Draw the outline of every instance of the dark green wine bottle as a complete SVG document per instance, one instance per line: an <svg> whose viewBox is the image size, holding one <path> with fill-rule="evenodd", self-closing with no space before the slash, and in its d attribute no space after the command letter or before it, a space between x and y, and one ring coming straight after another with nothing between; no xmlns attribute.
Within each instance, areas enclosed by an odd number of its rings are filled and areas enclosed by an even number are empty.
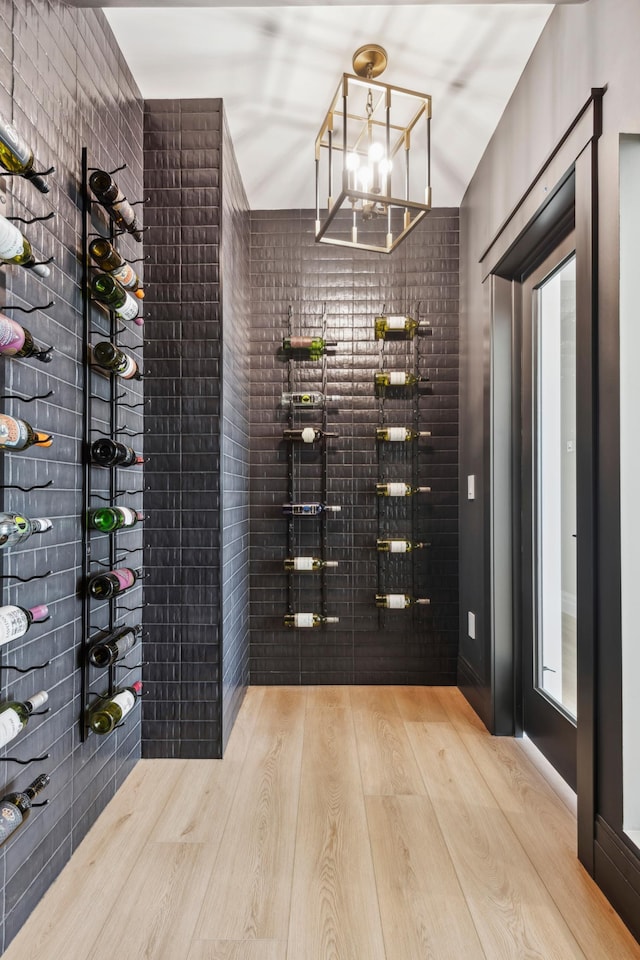
<svg viewBox="0 0 640 960"><path fill-rule="evenodd" d="M128 320L134 320L138 325L142 325L143 321L139 316L140 303L131 296L114 277L109 274L95 274L91 280L91 289L94 297L123 319Z"/></svg>
<svg viewBox="0 0 640 960"><path fill-rule="evenodd" d="M132 234L137 241L142 241L141 228L131 205L113 178L108 172L101 170L96 170L91 173L89 180L89 186L98 200L105 208L116 225Z"/></svg>
<svg viewBox="0 0 640 960"><path fill-rule="evenodd" d="M125 507L104 507L89 510L89 526L102 532L110 533L122 528L129 528L134 526L144 518L141 512Z"/></svg>

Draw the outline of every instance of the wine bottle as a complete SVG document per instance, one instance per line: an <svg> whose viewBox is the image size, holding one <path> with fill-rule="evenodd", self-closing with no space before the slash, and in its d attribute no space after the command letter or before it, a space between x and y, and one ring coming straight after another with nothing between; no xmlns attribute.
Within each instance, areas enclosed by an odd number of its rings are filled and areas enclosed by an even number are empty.
<svg viewBox="0 0 640 960"><path fill-rule="evenodd" d="M304 503L293 503L283 504L282 508L284 516L316 516L326 512L341 512L341 506L331 506L316 502L306 502Z"/></svg>
<svg viewBox="0 0 640 960"><path fill-rule="evenodd" d="M11 417L5 414L0 414L0 451L5 449L16 450L25 449L32 445L46 447L51 446L53 438L48 434L34 430L29 423L23 420Z"/></svg>
<svg viewBox="0 0 640 960"><path fill-rule="evenodd" d="M376 372L374 376L375 384L380 387L395 386L411 386L428 380L428 378L414 375L413 373L401 371L391 371L381 370Z"/></svg>
<svg viewBox="0 0 640 960"><path fill-rule="evenodd" d="M133 320L139 326L143 325L143 319L139 316L140 308L140 302L132 297L112 275L103 273L92 276L90 283L92 292L95 298L124 320Z"/></svg>
<svg viewBox="0 0 640 960"><path fill-rule="evenodd" d="M96 667L104 668L124 658L135 644L141 631L140 627L125 627L116 631L106 638L96 641L90 648L88 652L89 661Z"/></svg>
<svg viewBox="0 0 640 960"><path fill-rule="evenodd" d="M377 440L391 442L406 442L417 439L427 437L431 437L431 432L427 431L415 431L409 428L403 427L377 427L376 432Z"/></svg>
<svg viewBox="0 0 640 960"><path fill-rule="evenodd" d="M41 774L28 786L23 791L9 793L0 800L0 845L6 842L13 833L17 830L27 817L35 797L51 782L48 774Z"/></svg>
<svg viewBox="0 0 640 960"><path fill-rule="evenodd" d="M118 227L132 234L137 241L142 241L141 228L132 207L113 178L108 172L101 170L94 170L91 174L89 180L90 188L100 203L105 207L111 218Z"/></svg>
<svg viewBox="0 0 640 960"><path fill-rule="evenodd" d="M88 586L89 595L99 600L110 599L123 593L132 588L141 575L141 571L123 567L104 573L94 575L89 579Z"/></svg>
<svg viewBox="0 0 640 960"><path fill-rule="evenodd" d="M390 553L403 554L411 552L415 550L424 548L426 544L422 542L414 542L406 539L396 538L390 538L386 539L377 539L376 544L377 551Z"/></svg>
<svg viewBox="0 0 640 960"><path fill-rule="evenodd" d="M36 262L30 243L22 234L20 230L4 216L0 215L0 261L17 264L33 270L38 275L43 278L50 277L50 268L45 264Z"/></svg>
<svg viewBox="0 0 640 960"><path fill-rule="evenodd" d="M317 627L333 623L339 623L339 617L328 617L313 613L297 613L284 615L284 625L289 627L302 628Z"/></svg>
<svg viewBox="0 0 640 960"><path fill-rule="evenodd" d="M92 461L97 465L105 467L127 467L144 462L144 458L138 454L129 446L120 442L107 438L102 438L93 442L90 449Z"/></svg>
<svg viewBox="0 0 640 960"><path fill-rule="evenodd" d="M92 258L103 271L110 274L127 290L140 299L144 299L144 293L141 282L135 270L120 254L106 238L99 238L93 239L89 245L89 252Z"/></svg>
<svg viewBox="0 0 640 960"><path fill-rule="evenodd" d="M45 180L33 170L35 161L33 152L27 143L18 133L13 125L0 113L0 164L5 170L22 175L26 179L30 180L41 193L49 193L49 187Z"/></svg>
<svg viewBox="0 0 640 960"><path fill-rule="evenodd" d="M0 313L0 354L7 356L21 358L28 358L34 356L44 362L52 360L49 352L44 353L44 348L36 344L31 333L11 318Z"/></svg>
<svg viewBox="0 0 640 960"><path fill-rule="evenodd" d="M140 512L126 507L103 507L90 510L88 516L88 524L90 528L96 529L102 532L110 533L122 528L131 528L144 519L144 515Z"/></svg>
<svg viewBox="0 0 640 960"><path fill-rule="evenodd" d="M45 621L49 615L49 611L46 605L42 604L31 608L25 608L12 605L7 605L0 607L0 646L19 638L26 634L32 623Z"/></svg>
<svg viewBox="0 0 640 960"><path fill-rule="evenodd" d="M340 401L342 397L334 395L325 395L320 392L311 391L309 392L298 392L282 393L281 402L284 405L288 405L296 407L320 407L327 403L332 403Z"/></svg>
<svg viewBox="0 0 640 960"><path fill-rule="evenodd" d="M413 605L426 605L430 604L430 599L424 598L415 598L403 593L398 594L376 594L376 606L389 609L405 609Z"/></svg>
<svg viewBox="0 0 640 960"><path fill-rule="evenodd" d="M408 316L387 316L383 315L375 318L374 326L375 332L375 339L385 339L388 337L404 339L412 339L419 326L419 322Z"/></svg>
<svg viewBox="0 0 640 960"><path fill-rule="evenodd" d="M340 436L337 433L324 431L320 428L308 426L301 429L287 429L283 430L283 437L288 440L299 441L306 443L310 443L327 438L332 438Z"/></svg>
<svg viewBox="0 0 640 960"><path fill-rule="evenodd" d="M13 701L0 705L0 747L4 746L16 737L19 732L25 727L33 711L37 710L47 702L48 694L44 691L40 691L23 702Z"/></svg>
<svg viewBox="0 0 640 960"><path fill-rule="evenodd" d="M113 372L124 379L142 379L142 375L135 359L108 341L101 341L92 348L92 353L95 364L102 368Z"/></svg>
<svg viewBox="0 0 640 960"><path fill-rule="evenodd" d="M291 337L283 339L283 350L286 352L302 353L306 354L308 359L313 360L320 359L328 350L337 347L337 341L328 341L323 338L317 337Z"/></svg>
<svg viewBox="0 0 640 960"><path fill-rule="evenodd" d="M34 534L46 532L52 528L53 524L49 519L39 518L30 520L17 513L0 513L0 547L17 545L26 541Z"/></svg>
<svg viewBox="0 0 640 960"><path fill-rule="evenodd" d="M288 571L303 572L315 572L325 568L334 568L338 566L338 561L326 561L321 559L308 556L299 556L291 558L284 559L284 569Z"/></svg>
<svg viewBox="0 0 640 960"><path fill-rule="evenodd" d="M130 686L122 688L109 698L100 700L96 706L90 711L88 720L90 728L96 733L102 735L111 732L133 708L142 691L142 683L138 681Z"/></svg>
<svg viewBox="0 0 640 960"><path fill-rule="evenodd" d="M431 488L424 486L415 486L402 482L376 483L376 493L381 496L398 497L404 497L413 495L417 493L426 493L431 492Z"/></svg>

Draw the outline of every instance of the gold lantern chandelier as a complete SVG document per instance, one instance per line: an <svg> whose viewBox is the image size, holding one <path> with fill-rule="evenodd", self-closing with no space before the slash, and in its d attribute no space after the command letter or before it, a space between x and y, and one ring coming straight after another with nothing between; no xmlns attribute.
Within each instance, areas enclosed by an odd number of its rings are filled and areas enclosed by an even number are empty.
<svg viewBox="0 0 640 960"><path fill-rule="evenodd" d="M357 50L353 57L353 74L344 73L315 141L316 197L315 241L384 253L391 253L431 209L430 148L431 96L377 81L387 64L386 50L375 44L367 44Z"/></svg>

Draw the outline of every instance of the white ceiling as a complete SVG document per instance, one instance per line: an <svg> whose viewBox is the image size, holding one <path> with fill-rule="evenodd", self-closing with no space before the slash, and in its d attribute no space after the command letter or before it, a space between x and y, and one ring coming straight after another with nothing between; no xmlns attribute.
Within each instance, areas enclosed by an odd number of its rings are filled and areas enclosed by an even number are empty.
<svg viewBox="0 0 640 960"><path fill-rule="evenodd" d="M389 53L389 65L382 80L433 95L432 148L433 205L457 207L553 6L497 3L482 5L416 5L176 8L108 8L106 14L144 98L222 97L241 172L252 209L309 208L314 204L314 140L342 72L351 71L351 54L367 41L382 44Z"/></svg>

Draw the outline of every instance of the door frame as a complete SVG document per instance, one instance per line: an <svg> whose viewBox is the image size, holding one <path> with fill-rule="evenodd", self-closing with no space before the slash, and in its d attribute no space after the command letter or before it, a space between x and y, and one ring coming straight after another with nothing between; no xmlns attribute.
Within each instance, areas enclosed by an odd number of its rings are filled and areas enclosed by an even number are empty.
<svg viewBox="0 0 640 960"><path fill-rule="evenodd" d="M518 479L520 494L520 510L519 523L514 532L513 549L520 563L514 563L514 571L518 568L519 583L514 578L513 593L520 601L514 611L514 645L520 644L518 654L520 686L518 729L527 733L571 787L576 788L577 724L547 696L539 688L536 667L539 621L539 598L537 591L539 560L536 547L538 472L535 451L538 430L536 381L538 369L535 342L538 337L539 318L537 305L534 301L536 291L576 253L575 231L571 231L515 289L521 303L521 327L517 330L520 352L513 360L520 363L520 395L514 398L513 422L520 439L514 454L513 472ZM584 345L576 343L576 354ZM514 356L518 344L514 342Z"/></svg>

